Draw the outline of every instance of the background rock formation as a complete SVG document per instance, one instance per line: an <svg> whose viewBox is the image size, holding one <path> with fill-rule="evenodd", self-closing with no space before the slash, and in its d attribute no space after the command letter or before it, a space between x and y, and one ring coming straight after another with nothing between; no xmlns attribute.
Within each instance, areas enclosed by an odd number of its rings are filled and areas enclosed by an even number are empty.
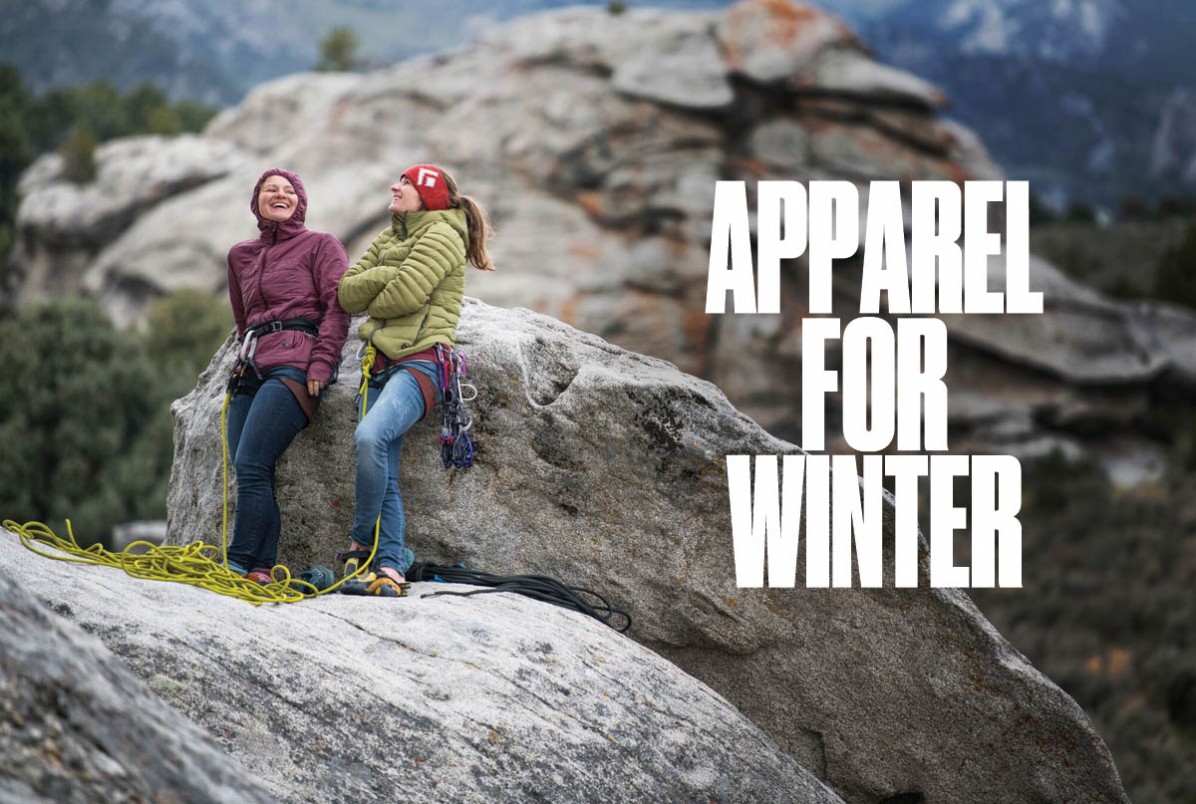
<svg viewBox="0 0 1196 804"><path fill-rule="evenodd" d="M545 574L607 594L635 618L632 636L712 685L846 801L874 802L908 794L926 802L1059 800L1124 801L1112 759L1080 708L997 635L960 589L877 590L739 589L735 583L724 456L791 453L797 448L773 438L733 408L716 388L658 360L627 352L545 316L525 311L505 311L472 301L465 306L459 333L479 395L473 409L478 464L468 472L445 473L439 461L438 421L425 421L408 434L401 468L411 547L425 560L461 562L493 572ZM283 561L296 567L327 560L347 539L353 506L353 347L348 345L341 371L344 382L332 387L316 421L288 451L279 467L279 497L284 516ZM221 509L219 413L232 342L219 352L194 393L176 403L175 462L169 499L171 539L217 539ZM890 530L884 558L890 587L893 560Z"/></svg>
<svg viewBox="0 0 1196 804"><path fill-rule="evenodd" d="M421 598L446 586L418 583L407 601L331 596L294 605L259 607L183 585L134 580L114 569L53 562L25 550L10 532L0 534L0 564L24 580L19 585L1 570L4 683L6 728L0 734L0 795L23 801L175 800L182 801L599 801L842 802L717 694L663 659L586 616L513 595ZM61 599L65 587L87 605ZM52 606L60 618L34 602L34 594Z"/></svg>
<svg viewBox="0 0 1196 804"><path fill-rule="evenodd" d="M708 316L703 314L714 181L788 179L892 180L1001 178L976 135L940 114L947 98L918 77L872 61L862 43L837 19L807 5L751 0L712 14L634 10L618 17L591 7L527 17L488 32L467 49L403 62L366 75L296 75L265 85L211 122L203 137L115 143L100 150L98 188L84 191L58 181L58 157L45 157L24 178L17 263L27 276L22 298L80 288L105 300L119 320L131 320L153 295L184 287L220 289L224 282L223 256L231 243L254 234L245 199L260 169L278 164L300 171L310 189L310 224L337 234L355 257L386 222L387 188L403 165L430 159L453 167L465 190L484 201L502 235L493 242L499 273L472 278L470 292L493 304L527 306L713 381L745 412L775 435L800 441L800 322L806 303L804 261L785 266L780 316ZM1091 450L1132 479L1159 461L1157 451L1135 435L1134 417L1153 388L1179 378L1191 389L1190 344L1196 324L1176 307L1116 305L1073 285L1039 262L1034 281L1047 288L1048 315L991 323L972 318L953 321L951 370L953 446L1028 456L1060 448L1072 454ZM858 292L849 280L840 286L835 309L846 318L858 309ZM1114 448L1091 437L1094 422L1101 435L1116 435Z"/></svg>

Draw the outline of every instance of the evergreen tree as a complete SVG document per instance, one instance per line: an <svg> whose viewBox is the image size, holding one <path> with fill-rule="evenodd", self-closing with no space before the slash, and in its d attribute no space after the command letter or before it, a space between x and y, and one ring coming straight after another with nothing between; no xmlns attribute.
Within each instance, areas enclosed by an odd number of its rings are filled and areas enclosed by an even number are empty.
<svg viewBox="0 0 1196 804"><path fill-rule="evenodd" d="M8 256L13 245L15 232L14 224L18 205L17 190L20 175L32 160L32 152L28 132L24 122L28 114L30 98L22 82L19 72L12 66L0 63L0 298L5 297L9 282L8 269Z"/></svg>
<svg viewBox="0 0 1196 804"><path fill-rule="evenodd" d="M5 445L5 460L0 462L0 498L5 518L43 521L58 530L69 517L82 544L106 539L114 524L124 520L164 517L164 492L170 464L170 439L162 441L160 431L149 442L142 437L165 401L135 336L117 330L95 302L67 299L25 308L0 325L0 363L9 379L6 393L0 396L0 442Z"/></svg>
<svg viewBox="0 0 1196 804"><path fill-rule="evenodd" d="M361 65L356 55L359 43L358 38L351 29L339 26L331 29L321 42L321 58L315 67L316 71L330 72L355 70Z"/></svg>
<svg viewBox="0 0 1196 804"><path fill-rule="evenodd" d="M1156 270L1155 283L1155 295L1161 299L1196 308L1196 221L1188 226L1183 242L1163 255Z"/></svg>
<svg viewBox="0 0 1196 804"><path fill-rule="evenodd" d="M153 117L163 109L170 109L166 96L159 88L147 83L142 83L127 93L121 101L125 109L125 117L132 128L139 131L153 131Z"/></svg>
<svg viewBox="0 0 1196 804"><path fill-rule="evenodd" d="M63 161L62 175L64 179L79 184L88 184L96 179L98 170L95 158L96 142L89 129L83 124L79 124L60 151Z"/></svg>
<svg viewBox="0 0 1196 804"><path fill-rule="evenodd" d="M173 136L182 132L183 128L180 118L170 106L162 105L151 110L148 115L145 128L149 133L167 136Z"/></svg>
<svg viewBox="0 0 1196 804"><path fill-rule="evenodd" d="M170 384L172 398L189 392L195 384L199 374L208 366L214 353L229 335L233 325L231 309L226 298L194 290L183 290L157 300L150 305L146 314L145 354L153 365L174 378Z"/></svg>

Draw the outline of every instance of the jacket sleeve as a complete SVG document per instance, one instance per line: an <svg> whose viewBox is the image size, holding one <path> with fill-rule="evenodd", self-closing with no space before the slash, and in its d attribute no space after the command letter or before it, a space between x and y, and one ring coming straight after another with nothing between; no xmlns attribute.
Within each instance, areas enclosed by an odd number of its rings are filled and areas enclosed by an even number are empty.
<svg viewBox="0 0 1196 804"><path fill-rule="evenodd" d="M357 314L365 311L370 303L386 282L378 276L380 267L380 255L383 243L388 239L388 232L384 231L377 236L359 260L345 272L339 283L337 291L337 298L342 309L349 314Z"/></svg>
<svg viewBox="0 0 1196 804"><path fill-rule="evenodd" d="M234 249L229 252L227 258L227 280L230 303L236 327L238 341L244 338L246 323L244 307L239 277L233 266L233 259Z"/></svg>
<svg viewBox="0 0 1196 804"><path fill-rule="evenodd" d="M347 268L347 257L341 242L329 234L323 239L312 255L315 262L313 269L315 289L323 314L316 343L313 348L307 374L307 379L327 382L340 362L342 349L348 332L349 316L341 307L337 299L339 283Z"/></svg>
<svg viewBox="0 0 1196 804"><path fill-rule="evenodd" d="M432 292L452 269L465 262L465 245L459 234L446 224L437 223L430 226L417 240L403 263L388 276L383 286L366 308L370 316L381 319L394 318L417 311L428 303Z"/></svg>

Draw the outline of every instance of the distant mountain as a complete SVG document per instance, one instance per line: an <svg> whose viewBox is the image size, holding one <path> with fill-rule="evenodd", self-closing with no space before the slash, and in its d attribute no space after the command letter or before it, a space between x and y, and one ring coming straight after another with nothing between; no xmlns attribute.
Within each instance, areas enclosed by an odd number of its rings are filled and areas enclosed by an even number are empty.
<svg viewBox="0 0 1196 804"><path fill-rule="evenodd" d="M851 22L880 58L936 82L953 99L958 117L981 134L995 157L1012 176L1031 179L1039 194L1060 204L1074 198L1114 207L1127 195L1153 196L1196 193L1196 129L1189 93L1196 93L1196 62L1190 52L1196 37L1196 4L1181 0L882 0L838 0L828 5Z"/></svg>
<svg viewBox="0 0 1196 804"><path fill-rule="evenodd" d="M880 59L934 81L954 100L953 115L978 132L1010 176L1031 179L1038 194L1060 205L1076 198L1115 208L1124 197L1196 193L1196 61L1190 54L1196 35L1196 3L1184 0L827 0L823 5L851 23ZM499 22L528 13L577 4L576 0L498 0L485 4L458 0L424 3L374 0L244 0L235 4L206 0L30 0L6 3L0 21L0 60L13 61L36 89L106 77L125 88L145 79L154 81L174 97L189 97L219 105L235 104L255 83L311 67L317 60L320 39L334 26L348 26L361 38L361 55L374 65L458 46ZM727 0L632 0L627 5L709 10L729 4Z"/></svg>
<svg viewBox="0 0 1196 804"><path fill-rule="evenodd" d="M174 97L187 97L219 105L234 105L253 85L279 76L309 69L317 62L320 40L336 25L351 28L361 40L361 54L370 64L385 64L420 53L435 52L459 45L498 22L538 11L588 3L571 0L503 0L485 4L462 0L419 3L396 0L242 0L236 3L210 0L11 0L0 4L0 60L15 64L33 88L77 84L105 77L125 89L141 81L151 80ZM699 9L722 7L728 3L715 0L665 0L650 4L659 7Z"/></svg>

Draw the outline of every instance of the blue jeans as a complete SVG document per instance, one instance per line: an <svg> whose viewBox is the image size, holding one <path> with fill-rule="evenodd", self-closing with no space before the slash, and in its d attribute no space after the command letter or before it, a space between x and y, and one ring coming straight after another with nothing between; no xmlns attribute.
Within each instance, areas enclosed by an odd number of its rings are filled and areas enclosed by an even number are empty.
<svg viewBox="0 0 1196 804"><path fill-rule="evenodd" d="M307 422L306 416L293 394L280 380L284 377L306 383L305 371L292 367L277 367L263 372L263 380L251 376L243 379L238 386L229 407L226 421L229 450L235 473L237 497L232 540L228 548L229 568L241 571L273 567L276 561L281 524L280 513L275 494L275 469L277 461Z"/></svg>
<svg viewBox="0 0 1196 804"><path fill-rule="evenodd" d="M366 400L366 412L355 431L356 459L356 492L355 515L351 533L352 540L362 545L373 546L376 525L378 529L378 544L375 559L375 565L403 571L402 552L404 545L405 519L399 483L399 461L404 435L425 414L425 403L417 381L410 371L422 371L436 383L437 367L433 361L409 361L403 369L392 370L377 381L371 380Z"/></svg>

